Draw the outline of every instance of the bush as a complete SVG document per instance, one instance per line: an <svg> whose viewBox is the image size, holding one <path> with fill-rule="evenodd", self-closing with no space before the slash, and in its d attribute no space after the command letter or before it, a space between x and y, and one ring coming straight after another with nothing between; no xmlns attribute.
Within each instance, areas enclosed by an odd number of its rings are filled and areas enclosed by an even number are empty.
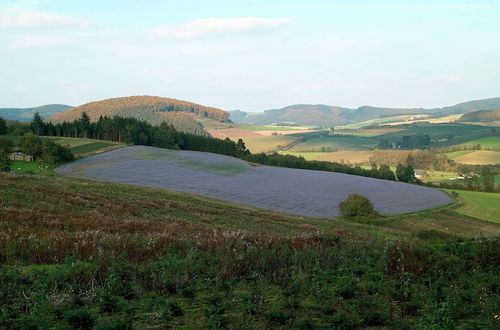
<svg viewBox="0 0 500 330"><path fill-rule="evenodd" d="M340 211L342 216L346 218L353 219L369 219L374 218L379 216L379 213L374 209L373 205L370 200L363 196L356 194L350 194L344 201L339 204Z"/></svg>
<svg viewBox="0 0 500 330"><path fill-rule="evenodd" d="M74 156L68 146L62 146L52 141L48 140L43 143L43 149L42 156L43 160L49 163L55 163L53 164L61 163L74 160Z"/></svg>
<svg viewBox="0 0 500 330"><path fill-rule="evenodd" d="M90 329L94 326L95 322L95 318L86 308L82 308L74 311L69 311L65 313L65 319L68 325L75 329Z"/></svg>

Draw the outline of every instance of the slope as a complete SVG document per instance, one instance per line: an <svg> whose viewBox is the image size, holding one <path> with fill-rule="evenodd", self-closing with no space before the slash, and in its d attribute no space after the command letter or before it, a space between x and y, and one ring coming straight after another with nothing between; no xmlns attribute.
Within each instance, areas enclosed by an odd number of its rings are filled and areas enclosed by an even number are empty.
<svg viewBox="0 0 500 330"><path fill-rule="evenodd" d="M102 100L85 104L68 111L51 116L48 120L55 122L72 121L81 117L84 112L87 113L91 121L97 121L100 116L111 116L132 117L143 120L155 125L159 125L163 122L168 122L172 124L179 130L195 134L199 134L204 131L202 125L197 122L197 118L224 122L228 120L228 113L220 109L205 106L185 101L175 99L152 96L129 96ZM169 118L169 113L177 113L188 114L192 116L183 116L181 115Z"/></svg>
<svg viewBox="0 0 500 330"><path fill-rule="evenodd" d="M7 119L22 121L30 121L35 113L38 112L42 118L47 118L58 113L66 111L74 107L66 105L60 104L50 104L36 107L28 108L0 108L0 117Z"/></svg>

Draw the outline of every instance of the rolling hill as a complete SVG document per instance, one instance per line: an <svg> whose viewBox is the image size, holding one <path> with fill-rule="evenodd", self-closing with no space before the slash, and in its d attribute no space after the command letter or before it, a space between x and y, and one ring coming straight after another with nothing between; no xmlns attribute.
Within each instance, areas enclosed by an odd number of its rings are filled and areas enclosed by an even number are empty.
<svg viewBox="0 0 500 330"><path fill-rule="evenodd" d="M110 117L114 116L131 117L146 121L154 125L158 125L164 122L172 123L178 130L190 133L197 134L208 135L199 121L206 120L210 120L218 122L227 122L229 114L223 110L176 99L153 96L130 96L102 100L89 103L82 105L68 111L59 113L54 115L49 118L50 121L55 122L72 121L81 117L84 112L87 113L91 121L97 121L101 115Z"/></svg>
<svg viewBox="0 0 500 330"><path fill-rule="evenodd" d="M0 108L0 117L7 119L13 120L24 121L30 121L35 113L39 112L40 116L44 119L56 114L62 112L72 109L73 107L68 105L58 104L50 104L36 107L28 108Z"/></svg>
<svg viewBox="0 0 500 330"><path fill-rule="evenodd" d="M484 111L479 111L467 113L462 116L458 121L463 122L491 122L500 121L500 110L482 110Z"/></svg>
<svg viewBox="0 0 500 330"><path fill-rule="evenodd" d="M429 114L435 116L443 116L455 114L463 114L483 110L494 110L500 108L500 97L466 102L451 106L440 108L427 109L423 108L391 108L367 106L362 106L356 109L351 109L342 107L318 104L319 105L302 104L289 106L279 109L275 109L267 110L262 113L247 113L239 110L231 112L231 120L236 122L263 125L286 123L296 125L330 126L335 125L344 125L393 116L413 114Z"/></svg>

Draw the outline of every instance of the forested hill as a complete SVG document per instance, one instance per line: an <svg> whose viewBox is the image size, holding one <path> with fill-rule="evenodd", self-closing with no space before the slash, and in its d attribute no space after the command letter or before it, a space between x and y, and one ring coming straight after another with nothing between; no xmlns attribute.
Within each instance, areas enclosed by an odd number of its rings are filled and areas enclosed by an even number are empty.
<svg viewBox="0 0 500 330"><path fill-rule="evenodd" d="M22 121L31 121L31 120L36 112L40 113L41 118L47 118L55 114L66 111L73 108L72 106L60 104L50 104L36 107L28 108L0 108L0 117L6 119Z"/></svg>
<svg viewBox="0 0 500 330"><path fill-rule="evenodd" d="M500 109L500 97L487 99L471 101L441 108L433 108L429 109L421 108L395 108L364 106L354 109L328 105L323 105L301 104L289 106L279 109L275 109L267 110L261 113L247 113L238 110L231 113L231 120L237 122L262 125L273 124L314 125L323 126L342 125L393 116L413 114L427 114L441 116L456 114L462 114L482 110L495 110Z"/></svg>
<svg viewBox="0 0 500 330"><path fill-rule="evenodd" d="M86 112L91 120L95 122L102 116L114 117L112 116L130 117L149 122L151 124L158 125L165 121L172 124L178 129L185 132L204 135L207 134L198 120L205 119L224 122L228 120L230 114L223 110L176 99L153 96L130 96L102 100L85 104L68 111L57 114L49 118L50 122L58 123L66 121L69 122L81 118L82 113ZM170 116L171 113L180 113L183 115L175 116Z"/></svg>
<svg viewBox="0 0 500 330"><path fill-rule="evenodd" d="M500 121L500 110L486 110L484 111L480 111L468 113L463 115L459 120L459 121L464 122L491 122Z"/></svg>

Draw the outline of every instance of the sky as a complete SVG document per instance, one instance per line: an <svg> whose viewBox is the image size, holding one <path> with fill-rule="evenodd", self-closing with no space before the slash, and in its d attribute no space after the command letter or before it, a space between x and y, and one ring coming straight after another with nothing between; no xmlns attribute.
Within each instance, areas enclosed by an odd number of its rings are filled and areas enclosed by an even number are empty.
<svg viewBox="0 0 500 330"><path fill-rule="evenodd" d="M259 0L206 1L134 0L17 0L0 0L0 107L26 107L57 103L76 105L107 98L134 95L151 95L181 99L226 110L260 111L302 103L335 105L356 108L363 105L395 107L441 107L471 100L500 96L500 1L392 0L381 1Z"/></svg>

